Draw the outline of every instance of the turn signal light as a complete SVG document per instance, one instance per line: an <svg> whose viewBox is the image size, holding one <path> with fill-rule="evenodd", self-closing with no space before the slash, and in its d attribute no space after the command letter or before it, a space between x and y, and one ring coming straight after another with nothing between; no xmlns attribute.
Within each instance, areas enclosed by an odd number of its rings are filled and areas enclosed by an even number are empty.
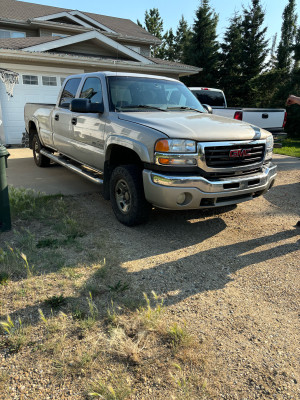
<svg viewBox="0 0 300 400"><path fill-rule="evenodd" d="M168 152L169 150L169 144L168 140L160 140L156 143L155 150L155 151L160 152Z"/></svg>

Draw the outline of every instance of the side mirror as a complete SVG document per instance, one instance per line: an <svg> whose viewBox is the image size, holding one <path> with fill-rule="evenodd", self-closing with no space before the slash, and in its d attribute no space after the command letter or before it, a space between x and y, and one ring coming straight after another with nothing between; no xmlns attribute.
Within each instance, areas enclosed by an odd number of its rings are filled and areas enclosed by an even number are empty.
<svg viewBox="0 0 300 400"><path fill-rule="evenodd" d="M202 104L202 106L206 109L209 114L213 114L213 111L211 106L206 104Z"/></svg>
<svg viewBox="0 0 300 400"><path fill-rule="evenodd" d="M71 102L69 107L70 111L80 113L103 113L104 111L104 107L103 103L91 103L89 99L73 99Z"/></svg>

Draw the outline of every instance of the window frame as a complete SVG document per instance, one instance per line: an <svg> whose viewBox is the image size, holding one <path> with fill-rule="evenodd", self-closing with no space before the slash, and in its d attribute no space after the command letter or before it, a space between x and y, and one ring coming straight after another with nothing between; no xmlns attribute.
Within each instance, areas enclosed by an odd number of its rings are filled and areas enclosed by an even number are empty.
<svg viewBox="0 0 300 400"><path fill-rule="evenodd" d="M57 77L55 76L44 76L43 74L42 79L42 86L56 87L58 86L57 83ZM44 79L49 79L49 82L52 82L50 81L51 77L53 79L55 79L55 84L45 83L44 84Z"/></svg>
<svg viewBox="0 0 300 400"><path fill-rule="evenodd" d="M39 86L39 76L37 75L31 75L25 74L23 75L22 73L22 84L24 85L35 86ZM25 79L25 77L29 77L30 79L29 78L30 83L24 81ZM36 78L36 82L38 83L32 83L32 79L30 78Z"/></svg>

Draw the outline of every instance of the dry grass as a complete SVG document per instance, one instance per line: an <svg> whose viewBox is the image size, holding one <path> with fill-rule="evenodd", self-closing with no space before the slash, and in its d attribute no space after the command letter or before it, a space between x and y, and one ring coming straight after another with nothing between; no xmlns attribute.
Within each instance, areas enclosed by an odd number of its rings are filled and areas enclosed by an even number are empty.
<svg viewBox="0 0 300 400"><path fill-rule="evenodd" d="M0 309L1 314L0 341L0 354L4 372L0 370L0 398L12 396L11 390L17 390L20 385L28 391L30 400L39 398L33 386L35 370L41 371L36 388L42 382L45 397L48 392L59 398L59 386L66 386L72 399L128 399L137 397L205 399L203 359L194 355L201 353L201 344L191 336L185 326L175 322L165 323L166 310L161 299L153 292L147 295L120 274L120 262L117 244L112 242L106 232L90 232L88 224L77 209L72 199L37 195L30 191L11 190L14 230L5 234L0 251L0 282L1 286Z"/></svg>

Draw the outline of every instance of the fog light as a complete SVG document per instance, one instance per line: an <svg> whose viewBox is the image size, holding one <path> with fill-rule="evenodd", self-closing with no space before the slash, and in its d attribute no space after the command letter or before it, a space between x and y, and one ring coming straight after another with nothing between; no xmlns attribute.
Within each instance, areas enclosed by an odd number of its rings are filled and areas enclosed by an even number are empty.
<svg viewBox="0 0 300 400"><path fill-rule="evenodd" d="M177 204L179 205L183 205L185 203L186 199L186 195L185 193L181 193L177 198Z"/></svg>

